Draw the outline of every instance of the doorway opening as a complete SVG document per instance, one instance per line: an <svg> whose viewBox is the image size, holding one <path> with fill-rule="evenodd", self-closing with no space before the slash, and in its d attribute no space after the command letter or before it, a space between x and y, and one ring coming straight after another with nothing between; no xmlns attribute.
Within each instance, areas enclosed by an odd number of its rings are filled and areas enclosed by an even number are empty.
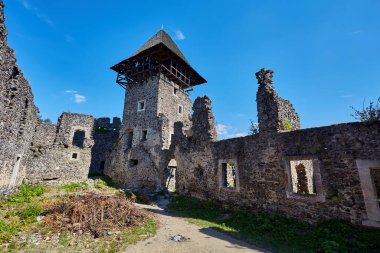
<svg viewBox="0 0 380 253"><path fill-rule="evenodd" d="M165 186L167 191L172 193L176 191L176 176L177 162L174 157L169 161L169 162L166 169L166 181Z"/></svg>

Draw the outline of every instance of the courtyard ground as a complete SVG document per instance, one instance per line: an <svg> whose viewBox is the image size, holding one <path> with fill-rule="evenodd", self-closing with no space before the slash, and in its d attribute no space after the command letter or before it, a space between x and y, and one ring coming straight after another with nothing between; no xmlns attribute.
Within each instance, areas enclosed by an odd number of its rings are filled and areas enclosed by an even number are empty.
<svg viewBox="0 0 380 253"><path fill-rule="evenodd" d="M141 241L134 245L129 246L125 252L126 253L137 253L141 252L150 253L219 253L236 252L240 253L269 252L262 249L260 249L242 241L236 239L226 234L210 228L206 228L195 224L190 223L183 218L174 215L164 210L168 203L168 199L161 199L156 206L141 204L137 204L157 214L158 222L158 230L156 235L144 241Z"/></svg>

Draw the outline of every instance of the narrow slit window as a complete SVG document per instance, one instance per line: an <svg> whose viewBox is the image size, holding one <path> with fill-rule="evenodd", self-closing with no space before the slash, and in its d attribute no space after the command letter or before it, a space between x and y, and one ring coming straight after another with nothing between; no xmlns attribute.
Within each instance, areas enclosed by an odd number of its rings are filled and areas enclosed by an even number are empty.
<svg viewBox="0 0 380 253"><path fill-rule="evenodd" d="M178 114L181 114L182 116L183 110L183 106L182 105L178 105Z"/></svg>
<svg viewBox="0 0 380 253"><path fill-rule="evenodd" d="M142 100L138 102L138 111L144 111L146 107L146 103L145 100Z"/></svg>
<svg viewBox="0 0 380 253"><path fill-rule="evenodd" d="M178 91L178 89L177 88L173 88L173 94L176 95L177 95Z"/></svg>
<svg viewBox="0 0 380 253"><path fill-rule="evenodd" d="M222 187L230 189L236 189L237 185L236 178L236 163L233 161L231 161L227 163L221 163L222 182Z"/></svg>
<svg viewBox="0 0 380 253"><path fill-rule="evenodd" d="M133 130L128 130L127 137L127 148L131 148L133 143Z"/></svg>
<svg viewBox="0 0 380 253"><path fill-rule="evenodd" d="M147 136L148 132L147 130L142 130L141 141L146 141L147 140Z"/></svg>

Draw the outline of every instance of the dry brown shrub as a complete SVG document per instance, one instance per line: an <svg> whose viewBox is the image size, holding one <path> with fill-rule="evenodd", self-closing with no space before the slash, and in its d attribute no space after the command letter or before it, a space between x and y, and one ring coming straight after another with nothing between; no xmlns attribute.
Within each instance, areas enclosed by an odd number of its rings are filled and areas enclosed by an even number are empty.
<svg viewBox="0 0 380 253"><path fill-rule="evenodd" d="M72 196L59 202L52 204L45 213L46 214L44 221L45 225L54 229L73 231L78 234L89 233L96 238L107 234L107 232L120 230L126 228L134 227L144 222L145 217L150 216L148 212L141 208L135 206L132 200L124 196L107 195L96 193L87 193L85 194Z"/></svg>

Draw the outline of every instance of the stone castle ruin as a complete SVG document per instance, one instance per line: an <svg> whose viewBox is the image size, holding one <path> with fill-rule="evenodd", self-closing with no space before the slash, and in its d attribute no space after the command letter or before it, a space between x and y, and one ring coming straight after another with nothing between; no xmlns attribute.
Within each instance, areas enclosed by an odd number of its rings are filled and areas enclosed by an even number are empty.
<svg viewBox="0 0 380 253"><path fill-rule="evenodd" d="M111 67L117 74L117 83L125 89L125 102L122 122L117 117L111 122L109 118L96 119L91 116L72 113L62 113L56 125L41 123L37 117L38 110L34 103L30 86L17 65L13 52L7 44L7 32L4 25L3 4L0 0L0 65L0 190L3 195L15 190L23 181L32 183L57 184L84 180L90 175L106 173L121 187L150 191L165 190L212 201L228 206L275 213L313 223L318 221L335 218L347 220L354 224L380 228L380 209L378 200L380 189L380 124L349 123L301 130L300 118L290 102L279 97L273 83L273 70L262 69L256 73L259 88L256 95L260 133L249 136L218 141L210 97L197 97L192 106L189 96L190 91L206 81L190 64L167 33L162 29L130 57Z"/></svg>

